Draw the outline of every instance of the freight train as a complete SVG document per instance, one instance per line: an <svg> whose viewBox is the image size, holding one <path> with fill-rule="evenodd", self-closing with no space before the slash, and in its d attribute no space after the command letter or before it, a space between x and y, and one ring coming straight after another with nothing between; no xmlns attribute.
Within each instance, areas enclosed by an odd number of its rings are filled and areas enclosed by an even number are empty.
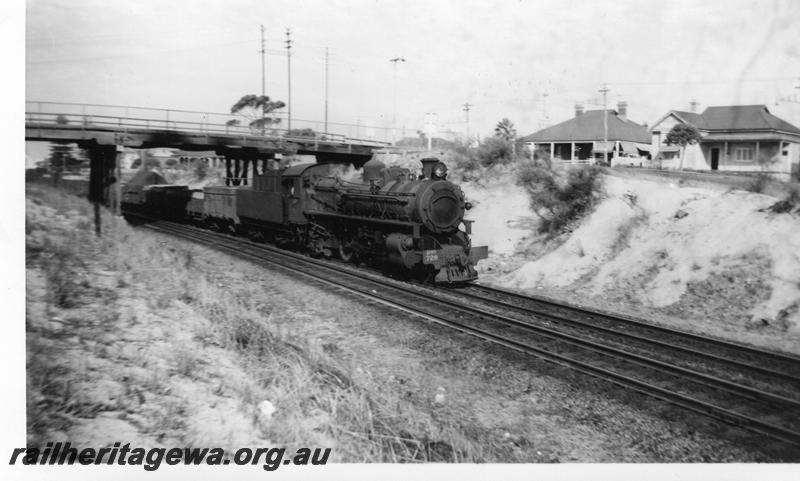
<svg viewBox="0 0 800 481"><path fill-rule="evenodd" d="M386 166L375 158L364 164L361 182L351 182L334 173L337 167L333 164L301 164L278 170L268 170L253 176L252 185L232 187L217 186L196 190L180 185L168 185L158 174L141 172L123 191L122 202L123 212L191 223L247 236L254 239L302 249L315 256L338 257L345 261L384 266L391 270L442 284L464 283L477 279L476 263L488 256L488 248L472 246L470 239L472 221L463 218L471 206L458 186L446 180L448 167L436 158L423 159L421 175L416 175L408 168Z"/></svg>

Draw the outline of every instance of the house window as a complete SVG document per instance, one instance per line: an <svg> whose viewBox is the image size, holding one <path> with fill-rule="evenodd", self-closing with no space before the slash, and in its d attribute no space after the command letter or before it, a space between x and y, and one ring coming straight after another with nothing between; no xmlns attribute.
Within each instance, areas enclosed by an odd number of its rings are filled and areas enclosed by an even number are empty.
<svg viewBox="0 0 800 481"><path fill-rule="evenodd" d="M782 155L785 156L789 155L789 150L788 152L789 147L789 143L787 142L782 142L781 146L782 150Z"/></svg>
<svg viewBox="0 0 800 481"><path fill-rule="evenodd" d="M739 162L745 162L754 160L754 150L751 148L736 148L735 151L735 160Z"/></svg>

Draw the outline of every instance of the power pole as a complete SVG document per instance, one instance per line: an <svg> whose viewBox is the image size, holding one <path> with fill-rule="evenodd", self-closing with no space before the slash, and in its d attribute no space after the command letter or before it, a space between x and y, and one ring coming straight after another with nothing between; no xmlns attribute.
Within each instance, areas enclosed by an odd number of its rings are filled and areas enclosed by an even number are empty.
<svg viewBox="0 0 800 481"><path fill-rule="evenodd" d="M287 126L287 134L291 129L291 63L291 33L289 27L286 30L286 38L287 60L288 86L288 90L287 115L288 119Z"/></svg>
<svg viewBox="0 0 800 481"><path fill-rule="evenodd" d="M604 124L604 163L608 161L608 150L607 146L608 136L607 111L607 93L609 90L606 83L604 83L603 88L599 90L603 95L603 106L604 118L603 116Z"/></svg>
<svg viewBox="0 0 800 481"><path fill-rule="evenodd" d="M543 111L544 125L545 127L549 125L547 113L547 98L550 94L546 92L544 93L543 94Z"/></svg>
<svg viewBox="0 0 800 481"><path fill-rule="evenodd" d="M260 26L261 32L261 51L260 49L261 56L262 78L262 97L265 97L265 86L266 82L265 69L265 55L266 51L265 36L265 30L263 24ZM266 101L262 105L262 135L266 134L265 133L265 123L263 119L267 118L266 117Z"/></svg>
<svg viewBox="0 0 800 481"><path fill-rule="evenodd" d="M434 113L425 113L425 123L427 134L427 149L430 151L432 148L432 138L434 127L436 126L438 114Z"/></svg>
<svg viewBox="0 0 800 481"><path fill-rule="evenodd" d="M328 131L328 96L329 60L329 50L326 46L325 53L325 100L324 123L324 129L326 135Z"/></svg>
<svg viewBox="0 0 800 481"><path fill-rule="evenodd" d="M469 147L470 143L469 138L470 134L469 129L469 113L471 105L469 103L465 103L462 110L465 111L466 121L466 135L467 147Z"/></svg>
<svg viewBox="0 0 800 481"><path fill-rule="evenodd" d="M261 56L262 78L261 87L262 85L262 96L265 96L265 53L266 55L265 33L264 24L260 25L261 37L261 51L260 49Z"/></svg>
<svg viewBox="0 0 800 481"><path fill-rule="evenodd" d="M397 57L389 60L393 65L393 106L392 129L392 143L396 142L396 115L397 93L397 62L405 62L405 59L401 57Z"/></svg>

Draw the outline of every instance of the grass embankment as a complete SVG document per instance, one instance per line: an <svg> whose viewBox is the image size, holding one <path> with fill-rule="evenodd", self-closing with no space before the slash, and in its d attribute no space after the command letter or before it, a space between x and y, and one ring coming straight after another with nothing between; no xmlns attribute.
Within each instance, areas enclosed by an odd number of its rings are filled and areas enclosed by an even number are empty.
<svg viewBox="0 0 800 481"><path fill-rule="evenodd" d="M123 221L103 212L104 237L94 237L91 206L84 200L41 186L28 186L26 204L28 437L31 445L57 440L98 445L119 441L153 445L243 447L249 446L334 447L331 461L480 461L486 454L483 449L422 411L381 379L356 374L363 371L337 355L335 344L311 343L289 331L292 319L303 315L296 305L287 305L281 298L231 291L197 267L198 248L129 228ZM277 407L272 417L261 409L265 400ZM265 289L276 280L265 279Z"/></svg>

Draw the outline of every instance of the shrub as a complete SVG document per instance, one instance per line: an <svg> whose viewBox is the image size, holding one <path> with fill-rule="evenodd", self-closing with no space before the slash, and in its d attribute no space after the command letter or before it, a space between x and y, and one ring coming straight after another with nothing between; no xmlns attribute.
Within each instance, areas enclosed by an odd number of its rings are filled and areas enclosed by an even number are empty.
<svg viewBox="0 0 800 481"><path fill-rule="evenodd" d="M760 173L755 177L747 184L746 189L752 192L757 193L763 193L770 182L770 178L768 174Z"/></svg>
<svg viewBox="0 0 800 481"><path fill-rule="evenodd" d="M513 147L511 141L498 137L490 137L479 145L475 154L480 165L484 167L488 167L505 164L509 162L513 159Z"/></svg>
<svg viewBox="0 0 800 481"><path fill-rule="evenodd" d="M498 166L510 164L512 161L524 159L531 154L523 148L515 153L513 142L496 136L487 138L474 148L461 143L455 143L451 149L451 159L454 164L454 170L461 173L462 180L466 181L475 180L480 177L485 170Z"/></svg>
<svg viewBox="0 0 800 481"><path fill-rule="evenodd" d="M767 208L760 210L763 211L769 211L775 213L789 213L796 209L800 212L800 193L800 185L789 185L787 188L786 195L783 200L779 201Z"/></svg>
<svg viewBox="0 0 800 481"><path fill-rule="evenodd" d="M196 178L200 180L205 179L208 173L208 162L204 159L199 159L195 162L194 169Z"/></svg>
<svg viewBox="0 0 800 481"><path fill-rule="evenodd" d="M787 192L785 200L790 203L794 205L800 205L800 184L793 184L788 187L788 192Z"/></svg>
<svg viewBox="0 0 800 481"><path fill-rule="evenodd" d="M602 185L600 175L601 169L595 166L578 166L562 172L555 171L529 163L522 165L518 174L518 183L528 191L532 210L540 217L542 221L539 228L540 232L555 233L571 222L579 218L591 209L596 201Z"/></svg>

